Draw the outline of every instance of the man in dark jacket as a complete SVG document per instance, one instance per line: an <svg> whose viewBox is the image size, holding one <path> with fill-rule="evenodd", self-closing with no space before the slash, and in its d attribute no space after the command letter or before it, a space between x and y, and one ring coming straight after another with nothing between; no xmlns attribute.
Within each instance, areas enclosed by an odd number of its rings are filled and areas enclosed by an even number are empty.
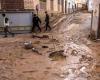
<svg viewBox="0 0 100 80"><path fill-rule="evenodd" d="M51 28L49 24L50 20L49 14L46 12L48 11L45 12L46 18L45 16L45 21L46 25L45 23L46 31L48 30L48 27L50 31L51 29Z"/></svg>
<svg viewBox="0 0 100 80"><path fill-rule="evenodd" d="M41 28L40 27L41 21L39 17L35 14L34 13L33 20L33 24L32 31L34 31L34 28L37 27L40 31L41 33Z"/></svg>

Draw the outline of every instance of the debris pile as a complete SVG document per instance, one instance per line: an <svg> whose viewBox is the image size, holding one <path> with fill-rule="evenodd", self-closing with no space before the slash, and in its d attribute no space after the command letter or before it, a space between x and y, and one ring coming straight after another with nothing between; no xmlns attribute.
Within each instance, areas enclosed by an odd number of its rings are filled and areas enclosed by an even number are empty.
<svg viewBox="0 0 100 80"><path fill-rule="evenodd" d="M67 65L65 66L61 69L63 72L65 79L63 80L94 80L94 73L93 75L95 66L95 61L92 55L92 51L87 47L84 45L78 45L74 43L69 43L67 44L66 44L64 53L65 57L66 55Z"/></svg>

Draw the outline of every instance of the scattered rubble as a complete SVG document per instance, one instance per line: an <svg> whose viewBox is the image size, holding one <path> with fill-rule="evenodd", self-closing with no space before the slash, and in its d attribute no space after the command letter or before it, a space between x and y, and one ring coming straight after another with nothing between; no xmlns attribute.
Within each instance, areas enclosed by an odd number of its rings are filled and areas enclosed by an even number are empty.
<svg viewBox="0 0 100 80"><path fill-rule="evenodd" d="M65 49L64 54L64 55L68 56L66 55L73 55L73 53L74 51L74 54L81 55L88 55L92 56L92 51L86 46L82 44L78 45L72 42L69 43L68 42L64 48Z"/></svg>
<svg viewBox="0 0 100 80"><path fill-rule="evenodd" d="M71 55L76 56L78 55L78 52L76 50L72 50L72 51Z"/></svg>
<svg viewBox="0 0 100 80"><path fill-rule="evenodd" d="M64 55L68 56L66 58L67 62L66 67L65 65L62 69L63 73L68 73L66 74L68 75L65 74L65 77L67 77L63 80L94 80L94 77L93 72L95 68L95 60L91 54L92 54L92 51L87 47L83 45L78 45L72 42L73 43L70 43L66 44L64 54Z"/></svg>

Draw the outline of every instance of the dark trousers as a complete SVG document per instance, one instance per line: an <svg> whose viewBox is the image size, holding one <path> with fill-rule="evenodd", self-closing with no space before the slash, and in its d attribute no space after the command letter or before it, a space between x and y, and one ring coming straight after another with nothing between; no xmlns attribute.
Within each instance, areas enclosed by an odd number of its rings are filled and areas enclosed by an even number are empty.
<svg viewBox="0 0 100 80"><path fill-rule="evenodd" d="M41 29L39 25L40 24L35 24L34 26L33 24L32 31L33 33L34 31L34 30L37 26L38 30L42 31L41 30Z"/></svg>
<svg viewBox="0 0 100 80"><path fill-rule="evenodd" d="M3 37L8 37L8 33L12 35L13 37L14 35L14 33L13 33L8 30L8 26L7 25L4 29L5 36Z"/></svg>
<svg viewBox="0 0 100 80"><path fill-rule="evenodd" d="M46 26L46 32L48 29L48 27L50 31L51 29L51 28L48 22L47 22L45 26Z"/></svg>

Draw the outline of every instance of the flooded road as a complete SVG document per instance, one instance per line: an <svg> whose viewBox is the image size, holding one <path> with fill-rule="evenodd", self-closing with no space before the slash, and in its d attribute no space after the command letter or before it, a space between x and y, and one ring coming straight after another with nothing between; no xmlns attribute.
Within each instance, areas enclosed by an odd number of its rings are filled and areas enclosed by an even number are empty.
<svg viewBox="0 0 100 80"><path fill-rule="evenodd" d="M0 38L0 80L73 80L73 78L74 77L76 77L74 80L94 80L94 74L92 74L90 73L93 71L94 67L95 60L97 59L97 55L95 52L95 47L97 44L89 40L88 37L90 31L91 15L88 13L82 13L81 12L67 16L66 20L65 20L58 25L50 32L45 32L29 34L25 34L17 35L13 38ZM62 53L65 57L66 55L66 59L57 59L57 57L51 58L49 58L50 53L55 52L57 51L65 51ZM33 49L28 49L28 50L24 48L24 42L26 42L27 41L31 41L34 49L36 49L42 55L36 54L38 53L31 50ZM47 38L33 38L32 35L41 36L46 35L49 37ZM91 69L91 71L89 71L89 76L86 76L88 72L87 71L87 67ZM82 73L81 77L80 75L80 70ZM76 65L72 63L77 63L77 65ZM72 67L72 69L69 69L69 67ZM74 75L74 73L77 73L77 75ZM86 70L86 73L83 71ZM76 66L77 68L77 69L75 68ZM99 57L98 60L99 62ZM86 61L85 63L83 62ZM87 66L84 65L86 64Z"/></svg>

